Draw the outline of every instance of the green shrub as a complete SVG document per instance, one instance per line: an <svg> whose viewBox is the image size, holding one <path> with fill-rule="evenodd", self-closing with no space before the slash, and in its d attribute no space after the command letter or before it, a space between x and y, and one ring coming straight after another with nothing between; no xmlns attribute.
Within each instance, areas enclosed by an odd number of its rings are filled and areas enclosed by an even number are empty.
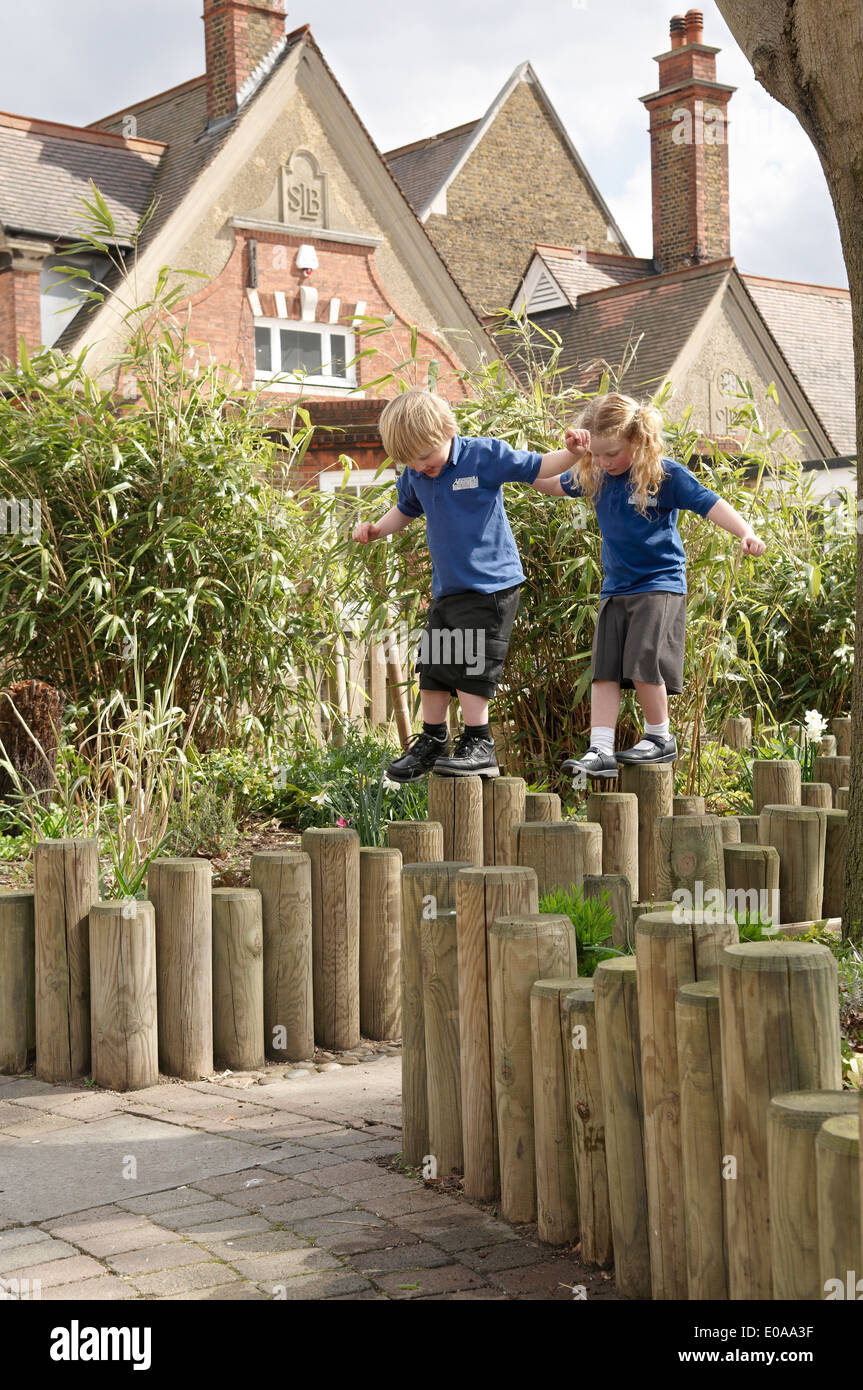
<svg viewBox="0 0 863 1390"><path fill-rule="evenodd" d="M585 899L582 890L573 885L568 890L558 889L542 895L539 901L539 911L545 913L554 913L569 916L575 932L579 975L592 976L601 961L628 953L607 944L611 939L616 919L608 904L610 895L604 891L601 899Z"/></svg>
<svg viewBox="0 0 863 1390"><path fill-rule="evenodd" d="M213 858L228 855L236 844L239 834L235 818L233 797L230 793L226 796L211 783L192 782L188 789L172 807L168 819L167 837L162 853L171 855Z"/></svg>

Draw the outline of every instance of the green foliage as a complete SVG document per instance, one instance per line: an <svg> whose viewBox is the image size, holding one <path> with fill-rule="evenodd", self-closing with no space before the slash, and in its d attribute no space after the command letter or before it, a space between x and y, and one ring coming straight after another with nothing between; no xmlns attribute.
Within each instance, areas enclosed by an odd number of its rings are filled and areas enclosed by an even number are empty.
<svg viewBox="0 0 863 1390"><path fill-rule="evenodd" d="M616 918L609 906L609 894L604 890L601 899L585 898L581 889L573 885L568 890L558 889L542 895L539 901L539 911L545 913L554 913L569 916L573 924L576 939L579 975L592 976L601 961L628 953L607 944L612 936Z"/></svg>
<svg viewBox="0 0 863 1390"><path fill-rule="evenodd" d="M220 857L230 854L238 839L239 833L235 818L234 800L230 793L226 796L217 790L214 784L191 781L172 806L169 815L166 836L162 852L181 856Z"/></svg>

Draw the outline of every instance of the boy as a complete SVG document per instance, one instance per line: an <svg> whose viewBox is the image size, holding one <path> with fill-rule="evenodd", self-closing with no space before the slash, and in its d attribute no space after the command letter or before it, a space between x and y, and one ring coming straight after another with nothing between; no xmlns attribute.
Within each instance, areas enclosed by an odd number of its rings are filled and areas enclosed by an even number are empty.
<svg viewBox="0 0 863 1390"><path fill-rule="evenodd" d="M499 776L499 770L488 721L488 706L500 681L525 576L503 504L501 484L557 477L585 453L590 439L585 431L566 431L567 448L543 456L536 452L516 450L497 439L461 437L451 408L440 396L413 388L387 403L380 420L380 435L390 458L405 465L397 481L397 504L376 523L360 523L353 532L353 540L363 544L400 530L421 514L426 514L427 539L432 562L432 597L418 662L424 728L405 753L388 766L385 775L398 782L414 782L427 774ZM446 719L450 697L458 695L465 728L451 755Z"/></svg>

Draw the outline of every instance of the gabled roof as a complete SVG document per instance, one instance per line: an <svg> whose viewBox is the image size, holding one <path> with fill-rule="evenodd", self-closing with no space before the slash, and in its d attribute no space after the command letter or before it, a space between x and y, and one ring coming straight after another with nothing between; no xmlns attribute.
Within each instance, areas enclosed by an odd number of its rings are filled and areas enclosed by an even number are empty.
<svg viewBox="0 0 863 1390"><path fill-rule="evenodd" d="M730 258L700 266L612 285L579 295L575 312L569 307L559 312L560 322L553 323L563 342L559 366L564 370L579 365L578 383L584 387L598 380L602 369L593 364L619 365L627 355L627 349L640 339L636 358L626 377L626 386L658 389L684 351L714 297L725 289L735 264ZM550 314L539 319L543 327L549 327Z"/></svg>
<svg viewBox="0 0 863 1390"><path fill-rule="evenodd" d="M849 456L856 454L855 387L853 337L850 292L842 288L825 287L744 275L742 279L762 316L827 429L838 455Z"/></svg>
<svg viewBox="0 0 863 1390"><path fill-rule="evenodd" d="M232 118L207 127L205 77L199 77L105 118L87 130L104 133L106 127L122 128L125 117L135 115L139 131L166 143L151 192L160 200L141 240L137 273L139 286L149 287L161 265L171 264L201 220L201 204L214 201L252 155L260 138L259 129L269 129L278 119L285 92L300 83L308 99L319 103L325 126L332 116L330 137L372 205L409 271L446 333L457 332L476 353L495 351L487 333L325 60L306 25L290 34ZM115 317L109 302L79 310L56 343L59 348L99 344L98 356L108 356L104 331ZM117 278L116 271L102 282L110 289ZM253 108L259 124L248 120Z"/></svg>
<svg viewBox="0 0 863 1390"><path fill-rule="evenodd" d="M481 119L430 138L384 153L386 158L421 219L425 220L479 144L518 83L524 81L531 83L546 109L581 176L614 233L616 241L629 253L630 249L612 214L574 145L560 117L539 80L531 63L527 60L516 68Z"/></svg>
<svg viewBox="0 0 863 1390"><path fill-rule="evenodd" d="M645 278L653 273L653 262L647 259L589 251L583 248L561 247L538 244L519 290L512 302L511 308L518 311L524 303L528 316L550 307L562 307L567 304L575 308L581 295L596 290Z"/></svg>
<svg viewBox="0 0 863 1390"><path fill-rule="evenodd" d="M0 190L0 222L6 232L30 234L53 240L80 236L82 210L78 201L82 196L92 199L91 178L102 192L116 224L119 243L128 243L148 202L165 152L165 145L154 139L124 139L120 136L69 125L0 113L0 166L4 171Z"/></svg>

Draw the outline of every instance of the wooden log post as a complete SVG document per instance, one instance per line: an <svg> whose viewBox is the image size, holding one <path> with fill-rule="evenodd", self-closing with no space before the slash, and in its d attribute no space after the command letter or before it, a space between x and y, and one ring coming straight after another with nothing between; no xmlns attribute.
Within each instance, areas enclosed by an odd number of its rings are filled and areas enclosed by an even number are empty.
<svg viewBox="0 0 863 1390"><path fill-rule="evenodd" d="M264 1038L266 1056L275 1061L299 1061L313 1058L314 1052L313 954L311 859L308 853L292 851L261 851L251 856L250 884L261 896L263 944Z"/></svg>
<svg viewBox="0 0 863 1390"><path fill-rule="evenodd" d="M842 917L844 905L844 890L848 837L848 811L836 809L826 811L824 878L824 889L821 912L825 918Z"/></svg>
<svg viewBox="0 0 863 1390"><path fill-rule="evenodd" d="M850 790L847 786L838 788L836 795L836 809L844 810L846 811L850 809Z"/></svg>
<svg viewBox="0 0 863 1390"><path fill-rule="evenodd" d="M638 858L638 802L633 793L590 793L587 802L587 819L600 825L602 829L602 875L624 875L629 881L632 902L637 899L639 891Z"/></svg>
<svg viewBox="0 0 863 1390"><path fill-rule="evenodd" d="M824 1120L841 1115L857 1117L860 1093L847 1091L799 1091L774 1095L768 1108L767 1141L769 1220L773 1296L775 1300L816 1301L824 1298L819 1259L816 1154L816 1140Z"/></svg>
<svg viewBox="0 0 863 1390"><path fill-rule="evenodd" d="M630 956L601 961L594 976L596 1034L603 1108L608 1187L616 1285L623 1298L650 1299L651 1285L647 1199L643 1144L642 1072L639 1036L639 1013L636 958Z"/></svg>
<svg viewBox="0 0 863 1390"><path fill-rule="evenodd" d="M355 830L311 827L302 833L302 849L311 859L312 913L313 987L315 1042L324 1048L344 1050L356 1047L360 1040L359 987L359 887L360 841Z"/></svg>
<svg viewBox="0 0 863 1390"><path fill-rule="evenodd" d="M562 809L560 796L556 793L546 792L526 792L524 821L531 822L560 822L562 818Z"/></svg>
<svg viewBox="0 0 863 1390"><path fill-rule="evenodd" d="M780 863L779 878L780 901L783 915L788 922L819 919L822 912L826 838L826 812L812 807L777 805L766 805L761 812L760 843L774 846L778 851Z"/></svg>
<svg viewBox="0 0 863 1390"><path fill-rule="evenodd" d="M428 1106L430 1177L444 1178L463 1170L463 1141L459 1043L457 915L455 908L437 910L437 915L421 922L421 953Z"/></svg>
<svg viewBox="0 0 863 1390"><path fill-rule="evenodd" d="M573 978L577 973L575 937L571 920L563 915L534 913L513 917L497 918L489 929L489 961L492 1007L492 1041L494 1053L494 1086L497 1114L502 1216L513 1223L533 1222L537 1218L530 991L537 978Z"/></svg>
<svg viewBox="0 0 863 1390"><path fill-rule="evenodd" d="M850 786L850 766L851 760L849 756L818 756L813 761L813 780L817 782L826 782L832 787L834 797L839 788Z"/></svg>
<svg viewBox="0 0 863 1390"><path fill-rule="evenodd" d="M834 793L832 785L828 782L811 782L801 782L801 805L827 810L832 809Z"/></svg>
<svg viewBox="0 0 863 1390"><path fill-rule="evenodd" d="M40 1080L53 1083L72 1080L87 1073L90 1067L89 909L99 898L98 878L99 868L96 839L41 840L34 847L35 1000L36 1074Z"/></svg>
<svg viewBox="0 0 863 1390"><path fill-rule="evenodd" d="M741 831L739 818L736 816L726 815L720 817L720 831L724 845L741 843Z"/></svg>
<svg viewBox="0 0 863 1390"><path fill-rule="evenodd" d="M745 844L725 844L724 859L726 886L726 907L730 914L748 913L752 919L756 913L776 924L781 923L779 885L780 862L778 851L771 845Z"/></svg>
<svg viewBox="0 0 863 1390"><path fill-rule="evenodd" d="M830 727L837 740L837 756L851 757L851 744L852 722L851 717L836 717L830 720Z"/></svg>
<svg viewBox="0 0 863 1390"><path fill-rule="evenodd" d="M462 861L479 866L483 865L483 802L482 779L478 776L439 777L433 774L428 778L428 820L440 822L443 828L444 844L444 860L448 862Z"/></svg>
<svg viewBox="0 0 863 1390"><path fill-rule="evenodd" d="M752 767L753 789L753 810L758 815L766 805L801 806L801 793L802 777L800 763L795 759L754 759Z"/></svg>
<svg viewBox="0 0 863 1390"><path fill-rule="evenodd" d="M724 719L722 740L727 746L738 749L749 749L752 745L752 724L751 719L744 717L731 717Z"/></svg>
<svg viewBox="0 0 863 1390"><path fill-rule="evenodd" d="M818 752L819 756L836 756L838 752L837 741L835 734L825 734L817 744Z"/></svg>
<svg viewBox="0 0 863 1390"><path fill-rule="evenodd" d="M567 1062L562 1009L564 999L579 982L575 970L571 979L538 979L530 990L531 1051L534 1118L538 1238L551 1246L572 1243L578 1236L578 1204L568 1100L566 1069Z"/></svg>
<svg viewBox="0 0 863 1390"><path fill-rule="evenodd" d="M264 984L262 899L257 888L213 888L212 899L213 984L213 1041L214 1061L223 1067L241 1071L257 1070L265 1066L264 1029Z"/></svg>
<svg viewBox="0 0 863 1390"><path fill-rule="evenodd" d="M523 778L502 776L482 780L483 815L483 861L485 865L505 865L513 863L512 831L515 825L525 821L525 807L526 785Z"/></svg>
<svg viewBox="0 0 863 1390"><path fill-rule="evenodd" d="M397 849L401 852L403 863L440 862L444 861L444 838L442 825L436 821L392 821L387 827L387 845L392 849Z"/></svg>
<svg viewBox="0 0 863 1390"><path fill-rule="evenodd" d="M89 912L89 942L91 993L91 1038L92 1076L95 1084L114 1091L136 1091L159 1083L157 1013L156 934L154 909L150 901L117 901L94 903Z"/></svg>
<svg viewBox="0 0 863 1390"><path fill-rule="evenodd" d="M724 949L719 972L723 1089L723 1123L726 1160L733 1164L733 1179L725 1183L726 1233L730 1299L772 1299L767 1148L767 1111L772 1096L794 1090L841 1089L841 1058L836 963L829 948L812 942L748 942Z"/></svg>
<svg viewBox="0 0 863 1390"><path fill-rule="evenodd" d="M605 1129L595 1014L594 979L581 979L573 990L564 995L561 1004L561 1025L566 1067L573 1164L577 1197L578 1225L583 1263L604 1268L614 1262L605 1143Z"/></svg>
<svg viewBox="0 0 863 1390"><path fill-rule="evenodd" d="M403 1162L415 1168L424 1167L430 1152L427 1070L422 963L422 928L424 921L433 920L436 912L448 912L454 907L457 875L466 865L460 862L403 864L402 871L401 940L402 1087Z"/></svg>
<svg viewBox="0 0 863 1390"><path fill-rule="evenodd" d="M623 875L604 875L585 875L583 889L584 898L602 901L607 894L606 904L614 916L615 920L611 940L611 944L617 947L625 947L634 940L632 933L632 898L629 879Z"/></svg>
<svg viewBox="0 0 863 1390"><path fill-rule="evenodd" d="M635 794L638 802L638 836L639 896L645 900L660 896L657 884L657 858L658 854L657 823L660 818L673 815L673 764L626 764L621 767L619 782L621 792Z"/></svg>
<svg viewBox="0 0 863 1390"><path fill-rule="evenodd" d="M360 918L359 987L360 1032L363 1037L380 1041L401 1037L401 988L400 965L401 935L401 882L402 856L399 849L381 847L360 847Z"/></svg>
<svg viewBox="0 0 863 1390"><path fill-rule="evenodd" d="M672 815L677 816L683 816L704 815L706 810L704 795L681 795L673 797L673 808Z"/></svg>
<svg viewBox="0 0 863 1390"><path fill-rule="evenodd" d="M724 848L719 817L703 815L681 815L660 818L658 822L658 836L659 856L657 870L657 886L660 897L683 901L679 896L682 889L690 897L687 905L696 909L706 901L708 894L718 894L724 899L725 886L724 865Z"/></svg>
<svg viewBox="0 0 863 1390"><path fill-rule="evenodd" d="M152 860L147 875L148 897L155 911L159 1064L161 1072L187 1080L198 1080L213 1073L212 940L212 871L208 861L189 858L166 858Z"/></svg>
<svg viewBox="0 0 863 1390"><path fill-rule="evenodd" d="M740 829L740 841L744 844L754 844L758 843L760 831L760 815L739 815L737 818Z"/></svg>
<svg viewBox="0 0 863 1390"><path fill-rule="evenodd" d="M691 982L680 987L675 1008L680 1090L680 1117L682 1192L685 1217L685 1241L687 1289L688 1300L724 1300L728 1298L723 1199L722 1089L718 982L713 980Z"/></svg>
<svg viewBox="0 0 863 1390"><path fill-rule="evenodd" d="M817 1186L818 1242L822 1298L829 1290L836 1294L841 1287L847 1298L850 1285L854 1285L853 1297L857 1298L861 1221L860 1163L860 1125L857 1115L842 1115L823 1121L815 1143Z"/></svg>
<svg viewBox="0 0 863 1390"><path fill-rule="evenodd" d="M644 1126L644 1154L648 1207L651 1278L654 1299L675 1299L687 1297L686 1234L680 1118L680 1082L675 1010L679 989L695 980L715 979L718 957L725 945L738 941L738 925L720 912L716 921L678 920L682 913L645 913L636 925L636 954L639 1006Z"/></svg>
<svg viewBox="0 0 863 1390"><path fill-rule="evenodd" d="M559 823L522 823L513 828L514 863L533 868L537 875L539 896L557 889L582 888L585 874L601 873L601 828L597 823L568 821Z"/></svg>
<svg viewBox="0 0 863 1390"><path fill-rule="evenodd" d="M36 1042L35 1023L35 934L33 890L0 890L0 1074L14 1074L26 1071Z"/></svg>
<svg viewBox="0 0 863 1390"><path fill-rule="evenodd" d="M672 912L677 905L671 900L658 899L654 901L639 903L633 903L632 912L632 928L633 934L631 939L634 945L634 933L639 919L646 914L656 912Z"/></svg>
<svg viewBox="0 0 863 1390"><path fill-rule="evenodd" d="M499 866L484 868L463 868L456 883L458 946L459 1017L465 1196L473 1200L494 1201L500 1190L493 1047L489 931L496 918L515 918L538 912L538 888L536 872L529 867Z"/></svg>

